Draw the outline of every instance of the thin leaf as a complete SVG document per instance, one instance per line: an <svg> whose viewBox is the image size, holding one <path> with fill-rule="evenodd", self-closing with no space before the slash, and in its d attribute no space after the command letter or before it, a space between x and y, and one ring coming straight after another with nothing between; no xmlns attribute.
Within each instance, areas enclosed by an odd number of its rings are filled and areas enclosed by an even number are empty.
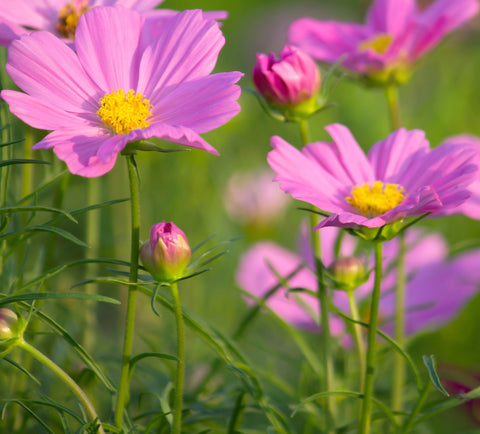
<svg viewBox="0 0 480 434"><path fill-rule="evenodd" d="M18 139L7 142L4 142L0 144L0 148L23 142L25 140L23 137L22 139ZM3 130L4 128L3 126L0 130Z"/></svg>
<svg viewBox="0 0 480 434"><path fill-rule="evenodd" d="M427 356L423 355L423 361L427 369L432 383L436 389L446 396L449 397L450 395L446 389L444 388L436 371L434 356L433 355Z"/></svg>
<svg viewBox="0 0 480 434"><path fill-rule="evenodd" d="M34 211L32 212L40 211L44 211L62 214L68 219L75 223L79 222L69 213L63 210L51 207L39 206L18 206L16 207L6 207L0 208L0 214L4 213L21 212L25 212Z"/></svg>
<svg viewBox="0 0 480 434"><path fill-rule="evenodd" d="M41 225L36 225L32 226L28 226L19 230L5 234L0 236L0 240L6 240L10 238L18 238L22 234L32 232L49 232L54 233L80 246L88 248L90 246L83 241L82 241L69 232L59 228L51 226Z"/></svg>
<svg viewBox="0 0 480 434"><path fill-rule="evenodd" d="M9 159L11 160L0 161L0 167L11 166L9 165L26 164L46 164L50 165L51 163L47 161L31 159Z"/></svg>
<svg viewBox="0 0 480 434"><path fill-rule="evenodd" d="M0 294L0 296L4 296L4 298L0 299L0 307L14 302L35 300L56 299L74 299L91 300L99 302L103 302L117 305L122 304L118 300L108 297L96 294L80 293L66 293L44 292L39 293L29 293L17 295L9 296L5 296L4 294Z"/></svg>
<svg viewBox="0 0 480 434"><path fill-rule="evenodd" d="M2 359L11 364L21 371L40 386L41 384L39 380L35 377L27 370L16 362L14 361L8 357L5 357Z"/></svg>
<svg viewBox="0 0 480 434"><path fill-rule="evenodd" d="M7 406L11 403L15 403L19 405L25 409L46 431L52 434L55 434L54 431L49 428L38 415L25 404L21 401L17 399L9 399L5 404L2 410L2 419L4 419Z"/></svg>
<svg viewBox="0 0 480 434"><path fill-rule="evenodd" d="M138 362L146 358L156 358L175 361L178 363L181 361L175 356L163 353L153 352L146 352L138 355L132 358L129 363L130 365L130 369L132 372L134 368Z"/></svg>

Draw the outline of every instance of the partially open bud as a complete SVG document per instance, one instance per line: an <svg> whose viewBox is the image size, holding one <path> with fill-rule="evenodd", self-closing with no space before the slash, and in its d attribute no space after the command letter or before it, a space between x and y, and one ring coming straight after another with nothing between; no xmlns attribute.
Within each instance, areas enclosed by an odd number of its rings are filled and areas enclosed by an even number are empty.
<svg viewBox="0 0 480 434"><path fill-rule="evenodd" d="M185 235L175 224L163 221L152 226L150 234L150 240L146 241L141 247L140 252L140 259L145 267L156 280L168 282L174 281L182 277L187 266L191 255L191 250Z"/></svg>
<svg viewBox="0 0 480 434"><path fill-rule="evenodd" d="M314 60L306 53L295 47L287 45L282 51L278 60L273 52L268 56L261 54L257 54L257 61L252 72L253 81L261 96L272 106L278 109L288 118L306 117L312 114L319 108L317 102L317 94L321 82L319 70Z"/></svg>
<svg viewBox="0 0 480 434"><path fill-rule="evenodd" d="M334 289L347 290L352 290L365 283L368 278L368 273L365 272L365 268L363 262L357 258L353 257L339 257L328 268Z"/></svg>

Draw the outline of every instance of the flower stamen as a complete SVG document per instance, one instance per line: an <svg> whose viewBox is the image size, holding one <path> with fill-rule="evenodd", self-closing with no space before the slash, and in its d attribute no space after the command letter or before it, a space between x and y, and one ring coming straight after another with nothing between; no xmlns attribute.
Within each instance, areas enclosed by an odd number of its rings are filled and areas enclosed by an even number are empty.
<svg viewBox="0 0 480 434"><path fill-rule="evenodd" d="M99 101L100 107L96 113L100 116L105 125L114 131L118 134L126 134L135 129L143 129L149 126L148 118L153 115L151 111L152 107L149 100L139 93L135 94L135 90L131 89L126 95L122 89L117 89L117 91L113 91L107 94Z"/></svg>
<svg viewBox="0 0 480 434"><path fill-rule="evenodd" d="M58 14L58 21L55 27L58 32L64 37L73 40L80 15L92 8L88 6L88 0L77 0L71 2L67 4L61 8Z"/></svg>
<svg viewBox="0 0 480 434"><path fill-rule="evenodd" d="M388 49L393 38L391 34L380 34L368 40L363 42L358 46L359 50L364 51L371 49L380 54L384 54Z"/></svg>
<svg viewBox="0 0 480 434"><path fill-rule="evenodd" d="M351 196L346 197L346 201L367 218L372 218L383 214L397 206L405 199L405 189L397 184L385 184L380 181L376 181L373 183L366 183L361 186L357 185L351 189Z"/></svg>

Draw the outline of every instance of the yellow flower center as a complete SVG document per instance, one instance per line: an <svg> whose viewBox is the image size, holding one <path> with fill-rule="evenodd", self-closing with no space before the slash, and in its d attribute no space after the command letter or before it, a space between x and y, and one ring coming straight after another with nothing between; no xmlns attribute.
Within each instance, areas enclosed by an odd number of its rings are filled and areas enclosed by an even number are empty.
<svg viewBox="0 0 480 434"><path fill-rule="evenodd" d="M385 184L381 181L377 181L372 184L368 182L361 186L354 186L351 191L351 196L346 197L346 201L350 204L364 216L370 218L372 218L383 214L397 206L405 199L405 192L404 188L396 184Z"/></svg>
<svg viewBox="0 0 480 434"><path fill-rule="evenodd" d="M152 116L150 100L144 98L143 94L136 93L132 88L126 95L122 89L119 89L106 94L99 102L100 107L97 113L105 124L105 125L113 130L118 134L126 134L135 129L142 129L149 126L148 117Z"/></svg>
<svg viewBox="0 0 480 434"><path fill-rule="evenodd" d="M80 2L76 1L72 1L61 8L58 15L58 21L56 25L56 29L63 37L68 38L73 40L78 21L80 16L91 8L87 6L89 0L85 0Z"/></svg>
<svg viewBox="0 0 480 434"><path fill-rule="evenodd" d="M392 36L388 34L380 34L369 40L362 42L359 46L359 50L367 50L371 48L376 52L380 54L384 54L387 50L392 40Z"/></svg>

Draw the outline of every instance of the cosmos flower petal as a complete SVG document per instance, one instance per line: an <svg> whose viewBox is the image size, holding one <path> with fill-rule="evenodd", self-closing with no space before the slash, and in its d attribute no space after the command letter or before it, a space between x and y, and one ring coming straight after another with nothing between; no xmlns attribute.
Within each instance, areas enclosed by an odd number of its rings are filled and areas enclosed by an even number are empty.
<svg viewBox="0 0 480 434"><path fill-rule="evenodd" d="M214 74L197 80L170 87L163 91L158 101L152 101L156 112L160 113L158 117L154 116L152 121L174 125L183 125L193 129L200 133L209 131L227 122L240 111L240 106L236 101L240 95L240 88L232 85L240 79L243 74L235 72Z"/></svg>
<svg viewBox="0 0 480 434"><path fill-rule="evenodd" d="M290 44L297 46L309 53L311 56L319 60L332 63L338 60L342 55L351 53L356 51L360 42L366 39L373 34L371 30L364 26L356 24L349 24L333 21L320 21L308 18L302 18L293 22L290 27L288 39Z"/></svg>
<svg viewBox="0 0 480 434"><path fill-rule="evenodd" d="M280 186L285 192L289 193L296 199L309 202L321 209L328 212L336 212L341 210L340 204L336 204L335 198L340 188L344 187L339 181L326 172L321 170L317 162L310 159L305 155L279 137L274 135L271 140L271 144L274 150L269 153L267 157L267 161L278 176L274 179L280 182Z"/></svg>
<svg viewBox="0 0 480 434"><path fill-rule="evenodd" d="M7 21L9 20L4 20L0 18L0 46L8 47L12 41L18 38L22 35L29 32L21 26L13 22Z"/></svg>
<svg viewBox="0 0 480 434"><path fill-rule="evenodd" d="M12 42L9 49L8 62L6 68L9 75L18 86L32 96L42 100L52 106L69 112L78 113L93 109L95 100L90 95L99 95L99 90L91 81L85 73L74 52L56 37L48 32L33 32L29 35L26 35Z"/></svg>
<svg viewBox="0 0 480 434"><path fill-rule="evenodd" d="M154 8L163 3L163 0L118 0L115 4L134 10L140 13L144 13L149 11Z"/></svg>
<svg viewBox="0 0 480 434"><path fill-rule="evenodd" d="M197 79L211 73L216 63L220 49L224 44L224 38L216 22L204 19L201 10L188 10L177 14L164 25L160 34L155 28L154 22L149 21L142 31L141 49L143 53L139 67L139 77L138 90L155 100L155 94L159 89L179 83Z"/></svg>
<svg viewBox="0 0 480 434"><path fill-rule="evenodd" d="M126 92L137 88L138 74L138 50L140 34L144 18L136 12L122 7L110 8L95 7L88 11L88 19L85 19L87 14L83 14L79 19L75 39L75 45L79 60L91 78L105 93L114 90L122 89Z"/></svg>
<svg viewBox="0 0 480 434"><path fill-rule="evenodd" d="M398 35L402 33L402 32L408 24L411 16L416 13L417 10L415 0L403 0L399 2L398 0L375 0L367 14L366 23L368 27L379 33Z"/></svg>
<svg viewBox="0 0 480 434"><path fill-rule="evenodd" d="M368 153L368 158L372 165L377 179L381 179L388 182L397 183L399 179L403 179L406 172L411 169L412 165L429 152L429 144L425 137L425 132L418 130L408 131L402 128L390 134L386 139L375 144Z"/></svg>
<svg viewBox="0 0 480 434"><path fill-rule="evenodd" d="M9 104L11 112L23 121L35 128L50 130L61 128L68 128L78 124L79 128L87 122L75 115L59 109L49 104L43 99L37 99L21 92L6 90L1 91L1 97Z"/></svg>
<svg viewBox="0 0 480 434"><path fill-rule="evenodd" d="M53 30L53 23L57 21L58 10L65 4L65 2L56 0L48 2L48 6L44 0L15 0L15 5L13 8L11 2L7 1L0 2L0 23L5 21L34 29Z"/></svg>
<svg viewBox="0 0 480 434"><path fill-rule="evenodd" d="M436 0L417 17L418 27L414 44L412 48L412 56L415 58L419 57L424 53L439 43L443 37L473 17L478 13L479 7L477 0Z"/></svg>
<svg viewBox="0 0 480 434"><path fill-rule="evenodd" d="M110 136L106 134L102 135L98 129L92 128L90 129L86 128L82 130L57 130L49 134L40 142L36 145L36 149L53 147L57 157L66 163L70 172L74 174L86 177L96 177L104 174L112 169L116 161L117 153L111 152L108 159L105 153L101 161L97 155L101 146L113 148L115 147L109 143L115 143L124 139L121 135Z"/></svg>

